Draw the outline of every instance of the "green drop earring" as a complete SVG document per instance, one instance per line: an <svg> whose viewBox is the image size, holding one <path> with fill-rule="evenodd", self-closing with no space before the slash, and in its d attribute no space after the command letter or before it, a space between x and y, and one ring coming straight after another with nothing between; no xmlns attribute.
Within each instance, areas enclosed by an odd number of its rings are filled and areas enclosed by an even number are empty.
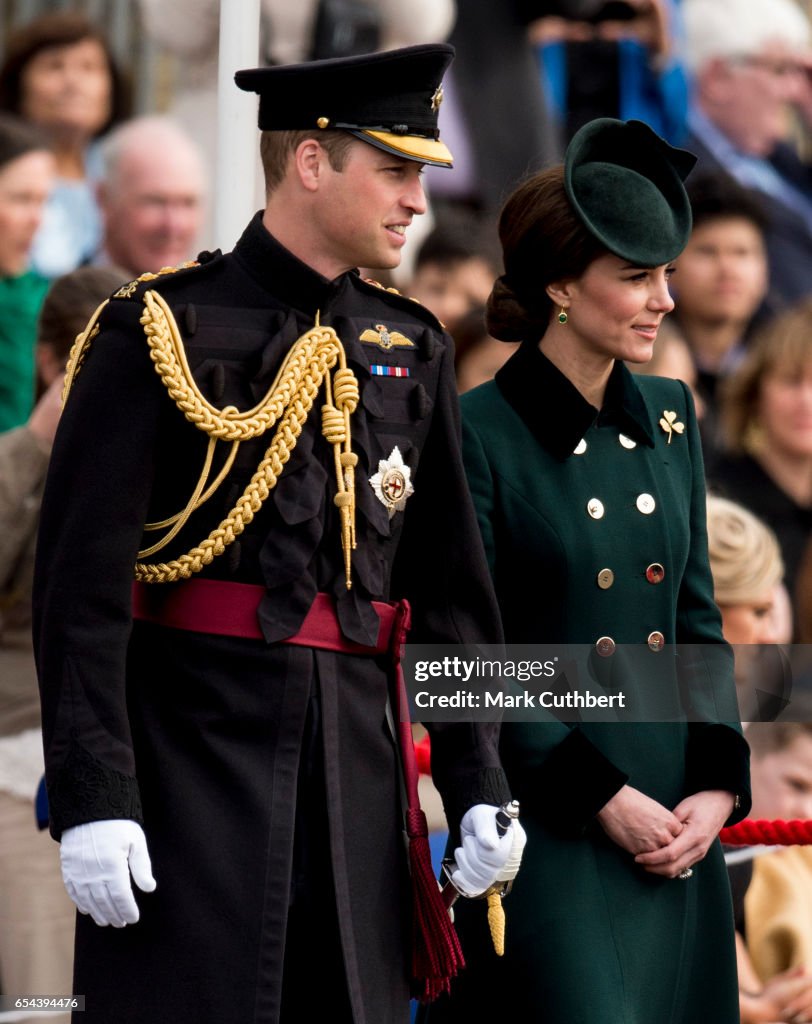
<svg viewBox="0 0 812 1024"><path fill-rule="evenodd" d="M568 315L566 309L562 306L560 311L558 315L558 322L562 325L566 325L568 322Z"/></svg>

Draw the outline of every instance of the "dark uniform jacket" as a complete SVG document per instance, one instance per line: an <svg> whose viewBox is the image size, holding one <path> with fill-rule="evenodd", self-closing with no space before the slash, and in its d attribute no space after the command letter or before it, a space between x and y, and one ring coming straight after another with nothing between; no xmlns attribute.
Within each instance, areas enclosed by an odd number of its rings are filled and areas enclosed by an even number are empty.
<svg viewBox="0 0 812 1024"><path fill-rule="evenodd" d="M429 1021L485 1019L510 992L511 1011L552 1024L734 1024L738 1010L730 894L718 842L688 880L671 880L647 873L605 835L594 815L626 782L672 809L691 792L720 788L739 794L741 805L731 822L745 815L749 805L747 749L739 727L730 651L723 642L707 559L703 468L697 425L689 392L679 381L632 376L622 364L615 365L600 414L533 344L524 344L491 382L463 398L464 456L509 643L573 644L591 648L588 677L593 690L625 694L627 713L616 720L502 722L501 751L513 794L521 801L528 842L520 873L504 904L507 918L506 954L501 960L493 956L481 907L466 903L456 914L469 966L447 1005L429 1010ZM687 722L658 716L675 705L685 707ZM670 435L658 422L674 423Z"/></svg>
<svg viewBox="0 0 812 1024"><path fill-rule="evenodd" d="M70 394L56 441L43 509L35 613L53 834L92 819L127 818L143 821L158 886L154 895L140 896L141 922L116 932L80 918L76 988L89 996L84 1021L273 1022L279 1018L282 965L289 908L306 907L325 923L312 933L310 976L318 988L320 956L331 926L339 931L354 1021L376 1024L402 1019L406 1012L407 891L396 750L387 716L387 661L278 644L297 631L318 590L334 595L343 632L349 640L374 644L379 626L369 600L407 597L413 604L414 638L442 642L500 640L498 615L461 462L452 356L446 335L428 310L347 273L329 282L293 257L268 234L257 215L230 255L202 255L202 265L121 290L111 299ZM131 620L130 586L137 551L156 538L142 539L143 523L164 519L184 508L201 471L207 438L186 421L155 372L139 320L148 287L165 297L180 327L193 376L212 404L249 409L265 395L291 345L319 319L336 330L361 386L361 402L352 424L358 510L352 591L345 588L332 450L323 439L318 400L277 485L244 533L202 573L203 577L265 586L259 617L265 640L196 633ZM492 724L435 726L434 770L452 824L474 802L501 803L507 796ZM229 478L156 559L171 558L197 545L232 507L266 451L270 432L242 445ZM397 447L411 470L414 493L391 520L368 480ZM380 338L381 328L406 340L390 349L360 337ZM407 375L377 376L375 366L400 366Z"/></svg>

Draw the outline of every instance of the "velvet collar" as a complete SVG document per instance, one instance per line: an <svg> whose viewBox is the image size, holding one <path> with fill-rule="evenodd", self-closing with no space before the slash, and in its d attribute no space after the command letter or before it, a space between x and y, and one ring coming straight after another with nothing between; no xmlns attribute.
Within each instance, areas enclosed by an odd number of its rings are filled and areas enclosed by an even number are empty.
<svg viewBox="0 0 812 1024"><path fill-rule="evenodd" d="M609 378L602 409L598 410L587 401L565 375L543 354L535 341L524 343L496 374L495 381L501 393L544 447L558 460L563 461L569 457L590 426L595 422L616 425L621 432L638 442L653 448L654 444L650 415L633 375L621 361L616 362Z"/></svg>

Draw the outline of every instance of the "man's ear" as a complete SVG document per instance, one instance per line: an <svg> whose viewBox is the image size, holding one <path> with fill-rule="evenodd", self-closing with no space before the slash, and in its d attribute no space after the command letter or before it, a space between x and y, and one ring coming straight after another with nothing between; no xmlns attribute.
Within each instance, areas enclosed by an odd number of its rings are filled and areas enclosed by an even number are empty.
<svg viewBox="0 0 812 1024"><path fill-rule="evenodd" d="M568 306L572 300L574 282L570 279L565 279L560 281L555 281L548 284L545 289L546 293L554 305L559 306Z"/></svg>
<svg viewBox="0 0 812 1024"><path fill-rule="evenodd" d="M327 153L316 139L305 139L299 145L295 151L293 158L294 167L301 183L306 190L313 192L317 191L327 160Z"/></svg>

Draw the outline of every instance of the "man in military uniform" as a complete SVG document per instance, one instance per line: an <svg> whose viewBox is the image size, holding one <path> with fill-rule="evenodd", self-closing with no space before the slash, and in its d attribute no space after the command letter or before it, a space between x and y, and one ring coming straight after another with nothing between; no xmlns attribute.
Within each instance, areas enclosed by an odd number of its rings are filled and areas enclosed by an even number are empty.
<svg viewBox="0 0 812 1024"><path fill-rule="evenodd" d="M407 1017L410 895L402 831L397 712L388 697L405 611L385 604L391 597L411 601L415 641L497 642L501 629L461 464L452 354L440 324L424 307L362 279L354 267L395 267L410 220L425 209L419 174L423 163L451 164L437 131L442 74L452 55L449 46L423 46L358 58L239 72L238 85L259 94L268 200L229 255L203 253L195 266L145 277L118 290L76 345L43 509L36 600L36 624L52 833L60 840L65 883L79 908L75 992L87 995L83 1024L180 1021L270 1024L329 1014L332 1021L382 1024ZM466 837L456 881L472 893L514 873L524 835L516 823L499 839L495 809L509 797L498 758L495 725L462 723L434 727L434 772L452 828Z"/></svg>

